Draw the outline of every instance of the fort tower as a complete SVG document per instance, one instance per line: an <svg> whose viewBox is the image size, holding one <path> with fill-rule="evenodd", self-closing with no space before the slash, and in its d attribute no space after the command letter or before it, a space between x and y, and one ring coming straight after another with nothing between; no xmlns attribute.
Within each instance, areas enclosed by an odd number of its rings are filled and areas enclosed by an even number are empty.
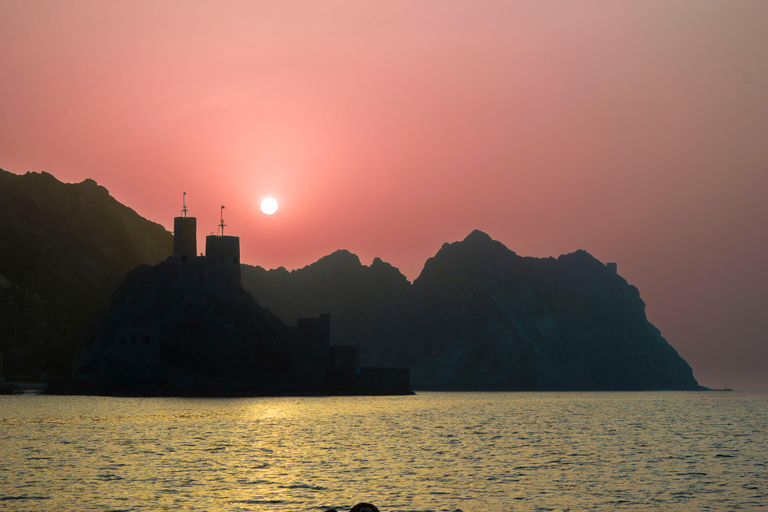
<svg viewBox="0 0 768 512"><path fill-rule="evenodd" d="M196 236L196 217L187 217L186 196L185 191L183 194L183 202L182 215L174 218L174 230L173 253L176 256L181 256L181 261L186 262L189 255L194 257L197 253Z"/></svg>
<svg viewBox="0 0 768 512"><path fill-rule="evenodd" d="M221 212L220 235L210 235L206 237L206 243L205 264L204 271L206 280L224 285L229 288L239 289L241 285L240 252L239 241L239 237L233 236L224 236L224 231L223 212L224 206L221 206Z"/></svg>

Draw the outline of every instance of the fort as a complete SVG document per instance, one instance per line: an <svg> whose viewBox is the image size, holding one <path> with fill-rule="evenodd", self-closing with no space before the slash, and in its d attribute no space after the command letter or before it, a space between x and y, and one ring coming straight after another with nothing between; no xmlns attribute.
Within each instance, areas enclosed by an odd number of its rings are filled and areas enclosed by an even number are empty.
<svg viewBox="0 0 768 512"><path fill-rule="evenodd" d="M224 234L223 206L218 233L206 236L205 254L197 256L197 218L188 216L185 196L181 216L174 218L173 254L155 267L141 266L130 273L114 296L109 310L100 324L90 335L76 362L78 377L92 393L138 395L372 394L411 394L408 369L361 367L359 345L332 346L330 338L330 314L298 319L296 326L290 326L259 304L241 285L240 237Z"/></svg>

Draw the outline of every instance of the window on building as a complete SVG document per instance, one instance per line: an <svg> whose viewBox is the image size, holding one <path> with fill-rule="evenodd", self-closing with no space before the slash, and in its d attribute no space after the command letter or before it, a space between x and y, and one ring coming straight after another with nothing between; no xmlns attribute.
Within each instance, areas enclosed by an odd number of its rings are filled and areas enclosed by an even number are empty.
<svg viewBox="0 0 768 512"><path fill-rule="evenodd" d="M143 341L145 345L149 345L151 342L150 337L145 335L143 338Z"/></svg>
<svg viewBox="0 0 768 512"><path fill-rule="evenodd" d="M124 345L126 344L126 340L125 337L120 337L119 340L120 345Z"/></svg>
<svg viewBox="0 0 768 512"><path fill-rule="evenodd" d="M137 337L133 336L131 338L131 343L132 345L136 345L136 338Z"/></svg>

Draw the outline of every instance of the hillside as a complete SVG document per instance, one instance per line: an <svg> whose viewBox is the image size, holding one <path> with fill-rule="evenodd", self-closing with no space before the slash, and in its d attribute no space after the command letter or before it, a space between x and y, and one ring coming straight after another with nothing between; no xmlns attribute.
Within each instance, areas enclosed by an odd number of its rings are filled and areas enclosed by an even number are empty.
<svg viewBox="0 0 768 512"><path fill-rule="evenodd" d="M110 297L128 271L143 263L153 264L162 261L172 252L172 235L160 225L147 220L113 198L106 189L89 179L77 184L62 183L46 172L17 175L0 170L0 303L0 350L3 355L4 374L17 371L68 373L76 346L93 326L108 305Z"/></svg>

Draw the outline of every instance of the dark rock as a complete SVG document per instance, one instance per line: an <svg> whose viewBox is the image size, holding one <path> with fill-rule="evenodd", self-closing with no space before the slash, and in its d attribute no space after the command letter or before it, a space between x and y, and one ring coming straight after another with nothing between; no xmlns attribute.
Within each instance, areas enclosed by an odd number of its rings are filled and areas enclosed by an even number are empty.
<svg viewBox="0 0 768 512"><path fill-rule="evenodd" d="M358 503L350 509L350 512L379 512L378 508L370 503Z"/></svg>
<svg viewBox="0 0 768 512"><path fill-rule="evenodd" d="M379 260L365 268L354 255L342 250L294 272L247 267L243 271L244 286L266 307L292 318L327 311L333 316L333 339L340 344L359 344L364 364L410 368L412 387L447 389L573 390L698 389L690 367L645 318L645 306L636 289L585 251L544 259L521 257L480 231L474 231L463 241L443 245L411 286L395 268Z"/></svg>
<svg viewBox="0 0 768 512"><path fill-rule="evenodd" d="M381 320L394 316L412 287L405 277L394 267L377 258L370 267L362 265L358 257L348 251L339 250L304 268L288 272L283 268L267 271L260 267L242 265L242 284L256 299L278 317L291 324L301 317L316 316L322 313L330 312L333 319L331 326L331 338L335 345L360 344L364 365L374 362L377 346L372 342L383 336L388 330Z"/></svg>
<svg viewBox="0 0 768 512"><path fill-rule="evenodd" d="M78 345L106 308L110 297L128 271L143 263L153 264L163 260L171 251L173 236L158 224L146 220L111 197L106 189L90 179L78 184L61 183L48 173L30 173L20 176L0 170L0 274L4 275L0 289L0 350L3 354L5 371L50 372L64 374L70 373L72 357Z"/></svg>

